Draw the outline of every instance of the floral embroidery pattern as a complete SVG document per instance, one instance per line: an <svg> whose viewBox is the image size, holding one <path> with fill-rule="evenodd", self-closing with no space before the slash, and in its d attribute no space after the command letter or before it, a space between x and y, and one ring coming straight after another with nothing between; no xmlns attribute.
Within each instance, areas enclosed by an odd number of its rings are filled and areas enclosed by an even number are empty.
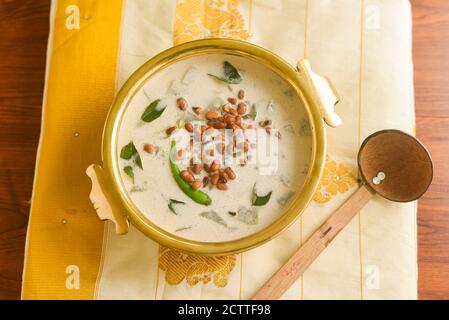
<svg viewBox="0 0 449 320"><path fill-rule="evenodd" d="M177 2L174 30L174 45L198 39L212 37L227 37L237 39L245 40L250 36L245 28L244 20L238 9L239 4L239 0L182 0Z"/></svg>
<svg viewBox="0 0 449 320"><path fill-rule="evenodd" d="M236 263L236 255L226 256L202 256L186 254L176 250L163 247L160 247L159 268L165 272L165 279L169 285L176 285L180 283L185 279L188 284L193 286L199 283L208 284L213 278L213 283L218 287L224 287L228 284L227 276L233 269Z"/></svg>
<svg viewBox="0 0 449 320"><path fill-rule="evenodd" d="M343 193L348 191L351 187L355 186L357 181L353 174L351 173L345 165L337 163L328 156L326 158L326 162L323 174L317 190L314 196L313 200L318 203L325 203L331 200L331 198L339 193Z"/></svg>

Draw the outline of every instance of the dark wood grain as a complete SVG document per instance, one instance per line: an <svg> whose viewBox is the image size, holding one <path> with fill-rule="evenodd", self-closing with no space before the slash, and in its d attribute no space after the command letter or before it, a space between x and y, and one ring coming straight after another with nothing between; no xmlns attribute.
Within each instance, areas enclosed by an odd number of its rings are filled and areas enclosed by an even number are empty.
<svg viewBox="0 0 449 320"><path fill-rule="evenodd" d="M45 57L48 32L48 21L50 0L9 0L0 2L0 98L0 203L0 299L16 299L20 297L21 278L27 219L29 210L35 159L39 132L45 68ZM424 299L449 299L449 32L449 0L413 0L414 46L417 128L418 137L426 144L432 155L435 163L435 174L434 183L419 204L418 222L419 244L419 298Z"/></svg>
<svg viewBox="0 0 449 320"><path fill-rule="evenodd" d="M41 109L44 84L46 47L49 28L49 15L50 1L17 0L13 1L0 1L0 71L0 211L0 299L16 299L20 297L21 279L26 231L32 189L35 160L40 128Z"/></svg>
<svg viewBox="0 0 449 320"><path fill-rule="evenodd" d="M449 112L448 102L449 100L449 30L449 1L445 0L413 0L414 53L415 71L416 116L420 117L449 117Z"/></svg>
<svg viewBox="0 0 449 320"><path fill-rule="evenodd" d="M426 145L433 157L435 174L433 183L428 192L419 203L418 217L419 269L419 297L422 299L449 299L449 182L449 117L421 117L417 117L417 125L418 135L422 142Z"/></svg>
<svg viewBox="0 0 449 320"><path fill-rule="evenodd" d="M412 0L413 9L414 43L413 48L415 72L415 86L417 129L417 135L430 151L434 162L434 181L424 198L419 202L418 213L418 233L419 299L449 299L449 89L449 0Z"/></svg>

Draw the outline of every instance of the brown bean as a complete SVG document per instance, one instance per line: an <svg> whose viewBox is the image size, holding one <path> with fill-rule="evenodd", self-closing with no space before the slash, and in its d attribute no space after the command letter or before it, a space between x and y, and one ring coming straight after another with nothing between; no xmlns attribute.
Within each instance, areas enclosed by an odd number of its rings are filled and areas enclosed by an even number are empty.
<svg viewBox="0 0 449 320"><path fill-rule="evenodd" d="M234 105L237 103L237 99L232 97L229 97L228 100L228 102Z"/></svg>
<svg viewBox="0 0 449 320"><path fill-rule="evenodd" d="M234 117L231 115L226 115L225 117L225 121L227 125L231 125L234 121Z"/></svg>
<svg viewBox="0 0 449 320"><path fill-rule="evenodd" d="M241 116L236 116L235 119L235 123L238 125L240 125L242 120Z"/></svg>
<svg viewBox="0 0 449 320"><path fill-rule="evenodd" d="M200 180L197 180L193 181L191 185L192 189L197 190L203 187L203 182Z"/></svg>
<svg viewBox="0 0 449 320"><path fill-rule="evenodd" d="M222 111L226 113L228 113L230 109L230 108L229 104L224 104L222 107Z"/></svg>
<svg viewBox="0 0 449 320"><path fill-rule="evenodd" d="M185 125L185 129L189 132L193 132L193 125L189 122L188 121Z"/></svg>
<svg viewBox="0 0 449 320"><path fill-rule="evenodd" d="M216 129L224 129L226 126L227 125L223 122L218 122L218 121L214 123L213 126Z"/></svg>
<svg viewBox="0 0 449 320"><path fill-rule="evenodd" d="M228 185L225 183L218 182L216 186L217 186L218 189L224 191L228 190Z"/></svg>
<svg viewBox="0 0 449 320"><path fill-rule="evenodd" d="M280 131L277 131L276 133L276 137L279 139L283 138L282 137L282 135Z"/></svg>
<svg viewBox="0 0 449 320"><path fill-rule="evenodd" d="M197 115L200 115L202 111L202 108L200 107L192 107L193 112Z"/></svg>
<svg viewBox="0 0 449 320"><path fill-rule="evenodd" d="M238 114L237 110L236 110L232 108L230 108L229 111L230 114L234 116L237 116Z"/></svg>
<svg viewBox="0 0 449 320"><path fill-rule="evenodd" d="M245 91L242 89L241 88L238 92L238 97L240 100L244 99L245 95Z"/></svg>
<svg viewBox="0 0 449 320"><path fill-rule="evenodd" d="M271 127L266 127L265 129L266 133L270 135L271 133Z"/></svg>
<svg viewBox="0 0 449 320"><path fill-rule="evenodd" d="M228 178L229 178L227 174L224 170L220 170L219 173L220 178L226 180L227 183Z"/></svg>
<svg viewBox="0 0 449 320"><path fill-rule="evenodd" d="M186 111L187 105L187 100L181 97L179 98L178 98L176 102L177 102L177 105L179 109L184 111L185 109Z"/></svg>
<svg viewBox="0 0 449 320"><path fill-rule="evenodd" d="M215 172L213 171L217 171L220 167L220 165L218 161L213 161L210 167L210 171Z"/></svg>
<svg viewBox="0 0 449 320"><path fill-rule="evenodd" d="M237 110L238 114L242 115L246 113L247 107L245 103L242 102L238 104Z"/></svg>
<svg viewBox="0 0 449 320"><path fill-rule="evenodd" d="M206 113L205 118L208 120L214 120L218 118L218 113L214 111L210 111Z"/></svg>
<svg viewBox="0 0 449 320"><path fill-rule="evenodd" d="M183 170L180 172L180 176L185 180L189 174L188 170Z"/></svg>
<svg viewBox="0 0 449 320"><path fill-rule="evenodd" d="M192 167L192 169L195 174L199 174L201 171L201 165L197 163L195 163Z"/></svg>
<svg viewBox="0 0 449 320"><path fill-rule="evenodd" d="M207 172L209 172L210 168L210 165L208 163L204 163L203 166L204 170Z"/></svg>
<svg viewBox="0 0 449 320"><path fill-rule="evenodd" d="M182 170L180 173L181 176L186 182L191 183L195 180L193 176L193 175L190 174L188 170Z"/></svg>
<svg viewBox="0 0 449 320"><path fill-rule="evenodd" d="M166 129L166 134L169 135L170 135L177 129L176 126L173 126Z"/></svg>
<svg viewBox="0 0 449 320"><path fill-rule="evenodd" d="M146 152L150 154L152 154L153 153L155 148L154 147L152 144L147 144L149 143L145 144L144 143L143 150Z"/></svg>
<svg viewBox="0 0 449 320"><path fill-rule="evenodd" d="M259 122L259 126L263 127L263 128L268 126L272 124L272 120L264 120L266 121L261 121Z"/></svg>
<svg viewBox="0 0 449 320"><path fill-rule="evenodd" d="M236 176L233 170L231 169L233 168L228 167L224 170L229 178L229 179L234 180L236 179Z"/></svg>
<svg viewBox="0 0 449 320"><path fill-rule="evenodd" d="M219 179L219 175L217 174L213 174L210 180L210 181L212 185L216 185L217 184Z"/></svg>

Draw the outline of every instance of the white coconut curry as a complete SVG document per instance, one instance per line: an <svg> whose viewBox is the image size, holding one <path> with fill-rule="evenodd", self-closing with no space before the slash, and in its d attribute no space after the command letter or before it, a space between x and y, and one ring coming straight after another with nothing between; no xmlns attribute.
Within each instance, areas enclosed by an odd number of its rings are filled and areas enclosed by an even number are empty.
<svg viewBox="0 0 449 320"><path fill-rule="evenodd" d="M119 161L123 181L130 198L140 211L151 221L168 232L187 239L209 242L221 242L245 237L268 226L282 214L283 209L290 199L302 186L308 172L312 149L312 139L306 111L296 93L288 83L268 68L252 60L228 55L208 55L189 58L175 63L152 76L132 99L125 112L119 131L118 147Z"/></svg>

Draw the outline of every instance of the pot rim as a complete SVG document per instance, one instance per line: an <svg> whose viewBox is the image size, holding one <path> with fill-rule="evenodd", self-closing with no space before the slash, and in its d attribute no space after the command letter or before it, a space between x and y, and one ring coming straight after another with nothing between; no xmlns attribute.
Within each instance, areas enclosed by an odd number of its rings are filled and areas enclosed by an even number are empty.
<svg viewBox="0 0 449 320"><path fill-rule="evenodd" d="M109 201L113 202L134 225L147 236L164 246L195 254L216 255L234 254L248 250L261 245L277 236L299 218L311 200L318 186L324 168L326 156L326 137L323 116L315 104L311 92L311 87L299 79L299 71L295 70L291 65L277 55L263 48L247 42L231 39L205 39L188 42L168 49L153 57L136 70L119 90L110 108L104 127L102 141L102 157L104 170L109 186ZM264 229L239 239L221 242L205 242L186 239L173 234L161 228L147 218L132 202L126 190L120 174L119 159L119 154L117 146L118 135L123 116L130 101L148 79L153 75L169 65L186 58L207 54L229 54L248 58L267 66L289 83L298 95L307 111L311 129L313 144L309 170L302 187L295 194L284 208L282 215Z"/></svg>

